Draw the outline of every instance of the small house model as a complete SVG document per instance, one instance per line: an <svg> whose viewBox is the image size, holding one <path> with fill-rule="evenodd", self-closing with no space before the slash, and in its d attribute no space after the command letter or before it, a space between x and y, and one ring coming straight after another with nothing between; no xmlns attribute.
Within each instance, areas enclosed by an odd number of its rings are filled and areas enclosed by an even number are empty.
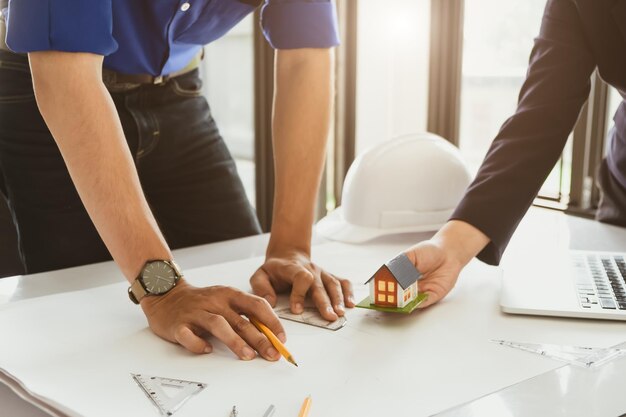
<svg viewBox="0 0 626 417"><path fill-rule="evenodd" d="M383 265L365 284L369 283L370 289L370 303L375 306L401 309L414 300L418 296L417 282L422 275L408 258L405 254L401 254Z"/></svg>

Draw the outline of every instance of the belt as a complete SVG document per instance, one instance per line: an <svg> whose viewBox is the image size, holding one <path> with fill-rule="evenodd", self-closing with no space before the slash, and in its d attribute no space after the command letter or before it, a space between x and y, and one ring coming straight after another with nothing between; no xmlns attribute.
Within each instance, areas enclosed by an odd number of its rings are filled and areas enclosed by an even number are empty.
<svg viewBox="0 0 626 417"><path fill-rule="evenodd" d="M153 76L149 74L126 74L103 68L103 78L105 85L109 86L112 85L160 85L165 84L169 80L188 73L198 68L199 67L204 56L204 48L182 69L163 76Z"/></svg>

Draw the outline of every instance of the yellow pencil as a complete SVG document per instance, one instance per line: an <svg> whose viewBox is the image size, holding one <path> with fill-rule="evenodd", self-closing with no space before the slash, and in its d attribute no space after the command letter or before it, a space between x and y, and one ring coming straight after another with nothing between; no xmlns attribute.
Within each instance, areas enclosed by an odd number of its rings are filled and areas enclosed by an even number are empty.
<svg viewBox="0 0 626 417"><path fill-rule="evenodd" d="M272 344L282 356L295 366L298 366L291 354L284 345L273 333L270 329L260 322L254 318L250 317L249 319L252 324L261 332L267 337Z"/></svg>
<svg viewBox="0 0 626 417"><path fill-rule="evenodd" d="M311 396L307 396L309 397L306 397L301 407L298 417L307 417L310 409L312 399Z"/></svg>

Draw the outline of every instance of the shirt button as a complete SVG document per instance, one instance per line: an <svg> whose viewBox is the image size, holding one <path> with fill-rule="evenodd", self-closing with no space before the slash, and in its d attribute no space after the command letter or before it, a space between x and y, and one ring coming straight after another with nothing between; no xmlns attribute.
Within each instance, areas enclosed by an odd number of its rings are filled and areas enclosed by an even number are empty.
<svg viewBox="0 0 626 417"><path fill-rule="evenodd" d="M183 3L181 7L181 11L185 12L186 11L190 8L190 3L186 2L184 3Z"/></svg>

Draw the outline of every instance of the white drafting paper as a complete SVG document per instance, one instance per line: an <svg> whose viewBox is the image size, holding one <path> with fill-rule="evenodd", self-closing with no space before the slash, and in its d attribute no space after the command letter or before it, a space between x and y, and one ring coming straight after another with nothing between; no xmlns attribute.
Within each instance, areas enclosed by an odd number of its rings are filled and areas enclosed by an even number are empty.
<svg viewBox="0 0 626 417"><path fill-rule="evenodd" d="M501 416L531 417L540 416L566 416L570 417L611 416L624 415L623 387L626 383L626 357L620 357L592 370L577 366L566 366L550 371L449 410L437 415L439 417L468 417ZM625 349L626 343L614 347Z"/></svg>
<svg viewBox="0 0 626 417"><path fill-rule="evenodd" d="M162 341L149 330L140 309L127 299L125 283L11 303L0 308L0 368L21 381L28 390L63 407L72 416L107 417L119 415L155 417L155 409L130 377L130 373L146 373L209 383L208 387L176 413L176 417L227 415L234 404L242 415L263 415L269 404L276 404L275 417L296 415L304 398L312 394L312 415L328 417L358 415L405 415L429 415L554 368L555 364L527 355L511 360L511 353L491 343L489 339L510 337L512 332L534 332L538 338L553 334L555 321L528 320L520 317L510 319L498 312L498 270L475 262L464 274L459 284L446 300L436 307L406 316L359 309L349 310L347 326L335 332L287 321L283 321L288 337L287 346L297 359L298 369L284 360L272 363L259 359L248 362L241 361L216 340L213 354L196 356L176 345ZM357 290L356 300L368 292L363 284L378 267L405 247L397 245L350 245L331 243L314 247L314 258L323 267L354 282ZM249 290L248 279L261 263L261 258L223 264L187 271L188 280L197 285L226 284ZM606 328L596 323L571 325L558 321L560 335L599 334Z"/></svg>

